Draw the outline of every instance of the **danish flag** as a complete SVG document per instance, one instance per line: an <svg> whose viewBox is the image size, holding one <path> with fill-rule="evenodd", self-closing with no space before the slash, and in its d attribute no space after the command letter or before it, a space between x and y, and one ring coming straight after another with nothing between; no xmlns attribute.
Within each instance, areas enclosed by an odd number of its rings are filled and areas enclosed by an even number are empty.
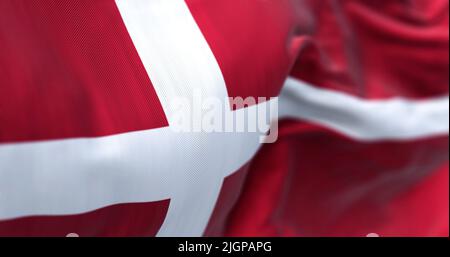
<svg viewBox="0 0 450 257"><path fill-rule="evenodd" d="M448 0L381 1L231 0L43 0L0 0L0 236L63 236L75 234L81 236L364 236L374 233L384 236L448 236L448 227L449 41ZM278 141L262 145L257 133L177 133L172 130L175 112L170 100L176 97L191 97L195 88L204 96L225 99L229 97L278 97L279 126ZM260 102L253 106L237 108L227 105L226 112L238 114L270 103Z"/></svg>

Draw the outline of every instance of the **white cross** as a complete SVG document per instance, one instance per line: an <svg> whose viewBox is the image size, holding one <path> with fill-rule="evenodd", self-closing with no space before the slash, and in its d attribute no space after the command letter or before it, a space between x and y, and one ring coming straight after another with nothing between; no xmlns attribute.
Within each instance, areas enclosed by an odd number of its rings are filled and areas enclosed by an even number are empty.
<svg viewBox="0 0 450 257"><path fill-rule="evenodd" d="M244 165L255 153L260 145L258 133L176 133L167 127L163 128L92 139L73 139L14 145L5 145L0 148L0 192L7 200L0 205L0 219L4 219L29 215L68 214L80 213L119 203L156 201L171 198L168 214L157 236L201 236L215 205L224 178ZM116 0L118 7L143 63L151 79L170 125L174 111L169 102L174 97L191 97L194 89L201 90L203 96L223 99L227 98L227 90L219 67L214 56L202 35L183 0Z"/></svg>

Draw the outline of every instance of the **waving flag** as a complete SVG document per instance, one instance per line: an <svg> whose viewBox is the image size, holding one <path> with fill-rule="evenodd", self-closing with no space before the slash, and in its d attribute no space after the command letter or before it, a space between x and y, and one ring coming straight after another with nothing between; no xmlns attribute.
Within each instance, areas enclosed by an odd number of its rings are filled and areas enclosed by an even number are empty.
<svg viewBox="0 0 450 257"><path fill-rule="evenodd" d="M448 236L449 201L448 166L449 102L449 23L448 0L319 1L299 0L58 0L29 1L23 0L0 0L0 236L252 236L365 236L372 233L384 236ZM252 131L175 131L180 113L185 116L193 110L174 106L173 99L206 99L265 99L251 104L235 105L223 100L224 114L239 116L276 106L278 116L262 134L277 133L275 142L261 142L261 135ZM247 124L255 125L256 120L249 119ZM194 125L201 119L193 115Z"/></svg>

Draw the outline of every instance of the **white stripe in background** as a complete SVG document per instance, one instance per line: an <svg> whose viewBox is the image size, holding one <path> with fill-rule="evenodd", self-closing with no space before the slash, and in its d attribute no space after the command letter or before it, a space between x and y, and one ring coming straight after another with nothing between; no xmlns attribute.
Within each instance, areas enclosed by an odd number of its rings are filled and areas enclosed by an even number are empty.
<svg viewBox="0 0 450 257"><path fill-rule="evenodd" d="M310 85L294 78L288 78L280 96L279 104L280 116L300 119L319 124L337 131L355 139L363 141L386 140L410 140L439 135L447 135L449 131L449 97L445 96L426 100L411 100L399 98L380 100L365 100L337 91L322 89Z"/></svg>

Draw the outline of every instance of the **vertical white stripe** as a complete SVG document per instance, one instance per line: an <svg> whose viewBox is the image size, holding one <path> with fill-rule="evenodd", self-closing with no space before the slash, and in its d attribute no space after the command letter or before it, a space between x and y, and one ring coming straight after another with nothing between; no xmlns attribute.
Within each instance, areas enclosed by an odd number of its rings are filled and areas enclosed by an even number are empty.
<svg viewBox="0 0 450 257"><path fill-rule="evenodd" d="M128 31L140 57L147 71L164 110L170 126L174 125L174 117L176 112L180 115L180 110L173 106L171 101L177 98L194 99L194 91L204 97L214 97L223 101L229 111L228 101L224 101L227 97L227 89L219 66L215 58L189 10L184 0L117 0L116 2ZM210 167L210 171L200 169L180 166L179 170L185 168L184 173L188 175L176 185L181 189L185 184L194 183L199 187L190 190L197 193L181 190L171 190L176 195L172 196L168 214L158 236L183 235L200 235L205 227L214 207L225 172L229 173L228 167ZM177 146L189 149L195 147L206 154L215 142L206 136L192 136L189 141ZM199 157L188 154L180 158L199 158L194 162L203 162L203 159L213 157L209 155ZM196 116L192 116L194 125L198 121ZM203 173L199 177L192 173ZM221 163L220 159L216 159L217 163ZM187 108L184 112L191 112ZM230 149L235 147L228 145ZM183 160L180 164L187 162Z"/></svg>
<svg viewBox="0 0 450 257"><path fill-rule="evenodd" d="M175 97L184 97L192 100L194 89L201 93L203 97L215 97L222 100L228 96L226 86L219 65L191 14L184 0L117 0L116 2L128 31L152 82L170 124L173 123L173 113L180 110L174 110L170 103Z"/></svg>

